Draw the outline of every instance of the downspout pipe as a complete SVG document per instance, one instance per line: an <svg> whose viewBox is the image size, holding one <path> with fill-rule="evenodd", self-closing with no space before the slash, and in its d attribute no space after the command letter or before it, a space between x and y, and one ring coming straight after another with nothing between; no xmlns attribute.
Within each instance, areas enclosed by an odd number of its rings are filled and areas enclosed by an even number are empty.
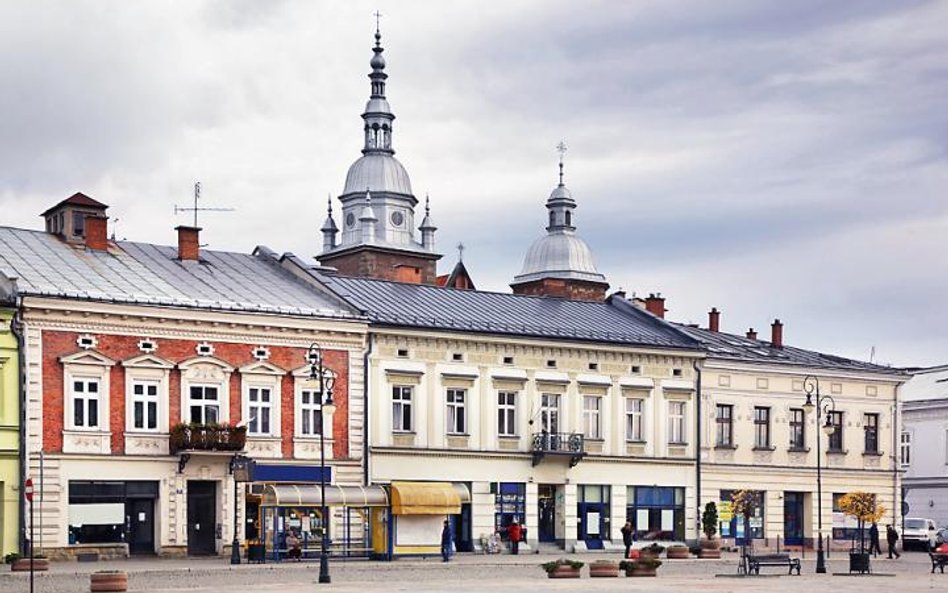
<svg viewBox="0 0 948 593"><path fill-rule="evenodd" d="M696 420L695 424L696 442L695 448L696 454L696 522L698 527L697 532L697 541L701 540L702 526L701 480L702 476L702 426L703 422L702 409L702 369L697 359L693 363L693 367L696 373Z"/></svg>
<svg viewBox="0 0 948 593"><path fill-rule="evenodd" d="M22 297L16 296L14 316L11 321L11 330L16 339L18 347L19 399L19 474L18 478L20 498L18 506L19 544L21 555L25 556L28 554L26 534L26 505L25 498L22 494L25 490L25 482L28 474L27 459L27 388L25 346L25 337L22 318Z"/></svg>
<svg viewBox="0 0 948 593"><path fill-rule="evenodd" d="M367 333L367 347L364 354L363 361L363 465L363 485L367 487L370 483L369 460L370 415L369 398L370 387L369 382L370 373L369 371L370 357L372 353L373 345L372 337L371 333Z"/></svg>

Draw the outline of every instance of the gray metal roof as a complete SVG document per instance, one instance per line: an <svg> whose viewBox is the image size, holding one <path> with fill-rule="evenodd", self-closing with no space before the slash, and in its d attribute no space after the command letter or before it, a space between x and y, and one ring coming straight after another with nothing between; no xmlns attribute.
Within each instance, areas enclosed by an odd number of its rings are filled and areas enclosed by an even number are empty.
<svg viewBox="0 0 948 593"><path fill-rule="evenodd" d="M176 249L172 247L124 241L111 244L108 252L89 250L80 245L72 245L47 232L0 227L0 274L7 278L16 278L17 292L22 295L49 296L111 302L205 308L215 310L260 312L323 317L358 317L357 313L340 302L318 293L274 262L272 257L219 251L201 250L201 262L183 262L176 259Z"/></svg>
<svg viewBox="0 0 948 593"><path fill-rule="evenodd" d="M894 374L901 374L898 369L794 347L785 344L780 348L772 347L770 342L763 340L753 340L742 336L690 326L680 325L680 329L701 343L709 359L724 359L742 362L792 365L826 369Z"/></svg>
<svg viewBox="0 0 948 593"><path fill-rule="evenodd" d="M364 311L372 322L382 325L531 337L536 337L696 350L698 344L671 325L633 307L623 306L624 300L612 298L605 302L590 302L438 287L434 286L321 274L309 271L332 290Z"/></svg>

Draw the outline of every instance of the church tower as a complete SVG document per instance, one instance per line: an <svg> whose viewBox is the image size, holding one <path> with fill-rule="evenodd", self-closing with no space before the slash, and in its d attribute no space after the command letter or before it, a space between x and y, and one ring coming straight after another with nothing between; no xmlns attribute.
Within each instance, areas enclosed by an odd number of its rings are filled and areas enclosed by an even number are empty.
<svg viewBox="0 0 948 593"><path fill-rule="evenodd" d="M423 241L416 240L415 209L418 201L412 192L409 176L402 164L394 157L393 140L393 124L395 117L385 96L386 74L380 33L377 27L370 74L371 92L362 117L364 121L364 146L361 157L349 167L343 191L339 198L341 205L341 238L337 241L339 230L334 221L330 204L328 216L321 230L323 237L323 252L316 257L322 265L336 268L340 274L400 281L434 284L436 280L436 263L442 256L434 252L434 228L426 204L426 216L420 229Z"/></svg>
<svg viewBox="0 0 948 593"><path fill-rule="evenodd" d="M578 206L563 181L563 155L566 150L566 145L560 142L559 183L547 200L548 219L547 234L536 240L529 248L521 271L510 285L515 294L558 297L566 299L599 301L604 299L609 286L604 276L596 270L590 247L575 233L574 210Z"/></svg>

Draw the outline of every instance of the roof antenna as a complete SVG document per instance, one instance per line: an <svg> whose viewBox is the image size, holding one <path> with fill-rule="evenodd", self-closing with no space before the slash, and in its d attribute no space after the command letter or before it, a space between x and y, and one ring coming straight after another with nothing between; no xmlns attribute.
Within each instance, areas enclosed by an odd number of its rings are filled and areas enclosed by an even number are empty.
<svg viewBox="0 0 948 593"><path fill-rule="evenodd" d="M568 148L564 141L560 141L557 145L556 148L560 155L559 162L559 185L562 186L564 185L564 173L563 169L564 165L564 156Z"/></svg>
<svg viewBox="0 0 948 593"><path fill-rule="evenodd" d="M113 226L112 224L112 230L111 241L115 242L116 240L116 233L117 223L121 220L117 217L116 217L112 219Z"/></svg>
<svg viewBox="0 0 948 593"><path fill-rule="evenodd" d="M199 181L194 184L194 204L192 208L184 207L174 206L174 214L176 215L183 212L193 212L193 224L194 228L198 228L198 213L202 211L234 211L236 208L198 207L198 201L200 197L201 189L201 182Z"/></svg>

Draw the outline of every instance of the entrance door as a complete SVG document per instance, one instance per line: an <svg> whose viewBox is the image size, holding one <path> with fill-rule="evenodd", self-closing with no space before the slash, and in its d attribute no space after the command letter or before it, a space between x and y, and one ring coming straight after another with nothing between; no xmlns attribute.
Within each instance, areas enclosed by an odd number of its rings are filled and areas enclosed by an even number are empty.
<svg viewBox="0 0 948 593"><path fill-rule="evenodd" d="M556 489L555 485L550 485L540 484L538 487L538 540L541 542L556 542L555 523L555 493Z"/></svg>
<svg viewBox="0 0 948 593"><path fill-rule="evenodd" d="M588 549L604 549L603 541L604 537L606 509L604 503L578 503L579 528L578 539L585 541Z"/></svg>
<svg viewBox="0 0 948 593"><path fill-rule="evenodd" d="M188 528L188 555L212 555L216 553L215 542L216 516L216 483L211 481L188 481L187 504Z"/></svg>
<svg viewBox="0 0 948 593"><path fill-rule="evenodd" d="M784 492L784 536L786 545L803 545L803 532L804 494L801 492Z"/></svg>
<svg viewBox="0 0 948 593"><path fill-rule="evenodd" d="M461 513L457 515L451 515L450 518L455 541L456 550L460 552L468 552L473 551L473 547L471 521L471 504L465 503L461 505Z"/></svg>
<svg viewBox="0 0 948 593"><path fill-rule="evenodd" d="M127 541L130 554L155 554L154 537L154 515L155 499L127 499L126 504Z"/></svg>

